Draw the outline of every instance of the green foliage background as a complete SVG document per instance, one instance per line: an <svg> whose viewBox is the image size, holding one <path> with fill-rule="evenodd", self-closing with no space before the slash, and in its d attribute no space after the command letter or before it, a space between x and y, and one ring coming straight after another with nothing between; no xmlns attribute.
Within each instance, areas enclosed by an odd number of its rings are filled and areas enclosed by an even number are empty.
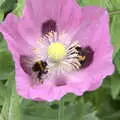
<svg viewBox="0 0 120 120"><path fill-rule="evenodd" d="M63 120L120 120L120 0L77 0L81 7L82 6L91 5L95 5L103 7L108 9L110 16L110 30L112 38L112 43L115 49L114 51L113 60L116 67L116 71L115 72L112 76L105 78L103 85L100 88L93 92L85 93L84 96L80 97L70 94L67 95L63 98L61 103L59 105L59 101L55 101L51 103L43 102L37 102L29 100L26 100L22 98L17 95L15 90L14 69L14 63L13 63L11 55L8 50L7 47L5 40L4 40L2 35L0 35L0 120L58 120L59 118L59 113L61 113L62 117ZM22 9L24 5L24 0L0 0L0 22L2 22L7 14L7 13L12 12L15 14L19 16L22 14ZM60 109L60 105L61 104L64 105L64 108Z"/></svg>

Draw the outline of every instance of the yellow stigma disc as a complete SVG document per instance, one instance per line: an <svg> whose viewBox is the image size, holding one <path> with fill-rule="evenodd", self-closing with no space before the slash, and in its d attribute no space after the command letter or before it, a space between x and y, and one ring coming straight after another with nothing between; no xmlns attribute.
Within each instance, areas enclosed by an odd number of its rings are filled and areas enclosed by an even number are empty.
<svg viewBox="0 0 120 120"><path fill-rule="evenodd" d="M56 61L58 61L62 59L66 54L65 48L63 44L56 42L57 43L52 43L48 48L48 56L52 59Z"/></svg>

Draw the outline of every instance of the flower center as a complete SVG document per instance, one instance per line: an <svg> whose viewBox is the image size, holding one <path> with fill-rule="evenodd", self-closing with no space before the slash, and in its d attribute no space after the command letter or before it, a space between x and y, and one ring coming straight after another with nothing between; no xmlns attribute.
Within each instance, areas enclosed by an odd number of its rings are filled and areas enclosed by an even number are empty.
<svg viewBox="0 0 120 120"><path fill-rule="evenodd" d="M63 44L56 42L54 43L52 43L48 48L48 56L52 59L56 61L58 61L62 59L63 59L63 58L66 54L65 46Z"/></svg>

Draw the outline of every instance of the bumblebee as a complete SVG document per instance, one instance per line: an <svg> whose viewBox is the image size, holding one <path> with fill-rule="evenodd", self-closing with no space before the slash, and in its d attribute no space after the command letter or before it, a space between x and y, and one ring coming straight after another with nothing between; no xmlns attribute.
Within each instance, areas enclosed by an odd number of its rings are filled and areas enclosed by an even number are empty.
<svg viewBox="0 0 120 120"><path fill-rule="evenodd" d="M38 61L40 62L36 62L34 65L33 64L32 71L37 73L37 77L42 83L43 81L42 82L42 77L44 74L48 74L46 73L48 72L46 68L47 66L47 62L43 61Z"/></svg>
<svg viewBox="0 0 120 120"><path fill-rule="evenodd" d="M88 46L84 48L82 48L78 46L75 48L78 52L78 59L81 65L81 68L85 68L89 66L92 62L93 61L93 57L94 53L92 49Z"/></svg>

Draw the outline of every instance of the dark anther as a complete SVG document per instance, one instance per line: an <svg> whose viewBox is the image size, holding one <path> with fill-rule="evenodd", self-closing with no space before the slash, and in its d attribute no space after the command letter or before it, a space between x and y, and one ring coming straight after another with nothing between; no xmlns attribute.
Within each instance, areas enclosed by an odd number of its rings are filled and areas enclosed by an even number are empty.
<svg viewBox="0 0 120 120"><path fill-rule="evenodd" d="M81 67L81 68L85 68L89 66L92 62L93 61L94 51L88 46L89 47L82 48L79 54L82 56L85 56L85 60L81 61L80 62L82 66Z"/></svg>
<svg viewBox="0 0 120 120"><path fill-rule="evenodd" d="M82 48L78 46L74 48L79 52L80 52Z"/></svg>
<svg viewBox="0 0 120 120"><path fill-rule="evenodd" d="M44 35L52 31L56 32L56 22L53 20L51 19L47 21L42 24L42 29L41 30L43 35Z"/></svg>

